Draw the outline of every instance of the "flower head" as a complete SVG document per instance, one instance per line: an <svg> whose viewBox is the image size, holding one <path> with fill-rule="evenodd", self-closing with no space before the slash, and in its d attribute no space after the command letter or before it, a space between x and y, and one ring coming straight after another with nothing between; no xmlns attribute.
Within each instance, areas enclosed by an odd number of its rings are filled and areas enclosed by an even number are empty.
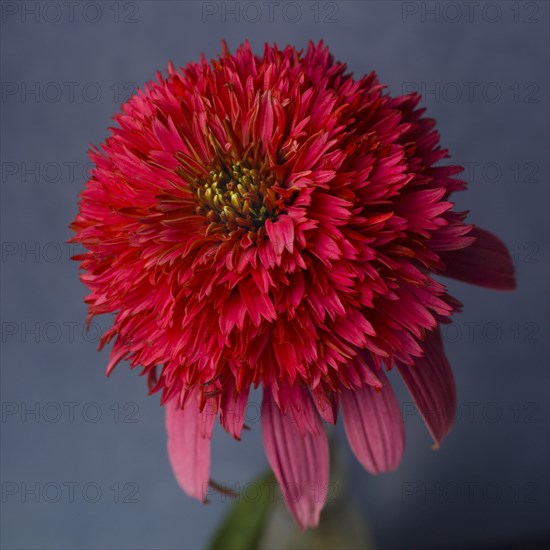
<svg viewBox="0 0 550 550"><path fill-rule="evenodd" d="M466 186L457 176L463 168L438 164L448 153L439 147L433 120L425 117L417 94L390 97L373 72L356 81L322 44L310 44L304 54L293 47L266 46L262 57L256 57L246 42L233 56L224 44L222 56L210 63L205 59L177 70L173 67L125 103L103 147L90 151L95 167L80 200L80 210L72 226L86 252L80 256L83 282L92 290L87 299L90 316L116 312L114 325L103 337L101 346L114 339L108 373L124 358L144 370L152 392L161 390L167 413L170 458L179 483L190 494L203 500L210 473L210 437L216 417L233 437L240 438L250 387L263 386L262 429L267 457L283 489L291 513L301 528L317 525L328 485L328 448L322 420L333 424L341 407L348 440L359 461L373 474L396 468L403 454L404 432L399 407L384 371L397 367L437 443L448 433L456 404L452 373L443 351L438 329L461 306L432 275L437 274L503 290L514 287L513 267L504 245L493 235L464 223L466 213L454 211L450 195Z"/></svg>

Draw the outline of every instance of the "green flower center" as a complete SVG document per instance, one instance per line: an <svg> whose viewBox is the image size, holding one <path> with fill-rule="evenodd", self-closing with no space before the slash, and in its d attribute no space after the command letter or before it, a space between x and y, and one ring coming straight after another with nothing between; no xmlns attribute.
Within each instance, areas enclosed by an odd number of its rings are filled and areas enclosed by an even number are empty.
<svg viewBox="0 0 550 550"><path fill-rule="evenodd" d="M279 214L283 200L273 188L275 181L273 175L263 173L240 162L227 166L221 166L211 170L206 178L196 180L195 192L199 204L196 210L197 214L205 216L211 223L220 226L229 232L242 227L254 232L261 228L268 218L275 218Z"/></svg>

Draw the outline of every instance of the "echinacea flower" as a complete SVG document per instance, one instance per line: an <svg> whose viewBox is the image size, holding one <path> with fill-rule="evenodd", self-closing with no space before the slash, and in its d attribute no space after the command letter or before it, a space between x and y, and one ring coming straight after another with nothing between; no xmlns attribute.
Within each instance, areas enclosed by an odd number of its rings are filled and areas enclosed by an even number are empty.
<svg viewBox="0 0 550 550"><path fill-rule="evenodd" d="M189 495L204 501L210 476L210 441L215 418L232 437L240 439L250 387L263 387L261 425L266 453L296 523L303 528L317 525L328 487L329 453L323 421L334 424L341 408L348 441L357 459L371 474L396 469L404 451L404 429L399 406L384 371L397 367L437 445L449 431L455 409L455 386L438 330L461 306L432 275L441 275L495 289L514 289L514 269L506 247L492 234L465 223L466 212L455 212L449 196L467 185L457 177L463 168L439 164L448 152L440 147L434 120L425 117L417 94L390 97L373 72L356 81L322 44L309 44L305 54L292 47L265 46L263 57L254 56L248 42L232 56L224 43L222 55L209 63L204 58L179 70L173 67L125 103L104 145L90 152L95 168L81 196L80 211L71 225L86 252L80 256L83 282L89 287L89 316L116 312L113 327L102 337L101 346L114 339L107 372L125 358L147 375L151 393L162 390L162 404L166 405L169 456L178 482Z"/></svg>

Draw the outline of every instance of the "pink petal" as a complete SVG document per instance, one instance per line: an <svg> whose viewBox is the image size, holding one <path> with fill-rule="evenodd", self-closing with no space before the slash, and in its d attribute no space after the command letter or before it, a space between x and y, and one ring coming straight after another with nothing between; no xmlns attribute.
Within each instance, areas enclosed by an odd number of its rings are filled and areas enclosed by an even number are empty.
<svg viewBox="0 0 550 550"><path fill-rule="evenodd" d="M451 429L456 407L456 392L454 379L452 371L444 352L439 329L428 334L422 345L424 356L415 359L415 365L409 366L398 363L397 367L422 416L427 427L434 440L438 446Z"/></svg>
<svg viewBox="0 0 550 550"><path fill-rule="evenodd" d="M108 364L106 371L106 375L109 376L112 372L118 363L123 360L129 353L127 346L119 345L118 340L112 347Z"/></svg>
<svg viewBox="0 0 550 550"><path fill-rule="evenodd" d="M329 477L329 452L327 438L320 419L315 411L313 411L317 422L316 433L301 434L296 426L295 419L292 415L292 407L288 408L287 416L283 416L274 401L270 390L266 389L264 393L261 419L264 445L269 462L279 483L288 508L300 529L318 526L320 513L325 503ZM304 405L312 406L310 399Z"/></svg>
<svg viewBox="0 0 550 550"><path fill-rule="evenodd" d="M270 90L267 90L263 95L260 107L259 124L259 136L264 142L268 142L273 137L274 117L272 99Z"/></svg>
<svg viewBox="0 0 550 550"><path fill-rule="evenodd" d="M369 472L375 474L396 469L401 460L404 448L405 433L399 405L392 388L382 370L376 376L385 384L381 390L369 385L365 385L357 390L346 390L342 393L341 400L346 435L352 450L359 461Z"/></svg>
<svg viewBox="0 0 550 550"><path fill-rule="evenodd" d="M475 227L467 236L476 237L476 241L466 248L454 251L439 252L439 256L447 266L442 275L479 286L500 290L512 290L516 287L515 270L510 254L503 242L494 235L482 229Z"/></svg>
<svg viewBox="0 0 550 550"><path fill-rule="evenodd" d="M220 409L220 422L225 430L235 439L240 440L240 435L244 422L249 391L235 392L235 381L231 381L223 392L222 395Z"/></svg>
<svg viewBox="0 0 550 550"><path fill-rule="evenodd" d="M283 416L288 416L298 431L302 435L312 434L316 435L323 430L323 425L316 410L313 406L309 391L306 387L300 384L289 385L283 382L277 388L271 387L272 394L276 404ZM284 364L292 364L290 357Z"/></svg>
<svg viewBox="0 0 550 550"><path fill-rule="evenodd" d="M201 434L201 424L203 420L198 407L198 403L194 396L191 396L183 410L177 408L178 399L171 400L166 406L166 427L168 435L168 453L171 465L178 483L187 494L201 501L205 501L210 472L210 437L212 426L208 421L210 431L204 438Z"/></svg>
<svg viewBox="0 0 550 550"><path fill-rule="evenodd" d="M294 243L294 223L291 217L283 215L275 222L270 219L266 220L265 227L268 236L277 256L281 256L285 247L292 254Z"/></svg>
<svg viewBox="0 0 550 550"><path fill-rule="evenodd" d="M330 395L323 389L321 387L317 387L311 394L315 405L319 413L324 420L329 423L335 425L337 420L338 406L338 394L335 393Z"/></svg>

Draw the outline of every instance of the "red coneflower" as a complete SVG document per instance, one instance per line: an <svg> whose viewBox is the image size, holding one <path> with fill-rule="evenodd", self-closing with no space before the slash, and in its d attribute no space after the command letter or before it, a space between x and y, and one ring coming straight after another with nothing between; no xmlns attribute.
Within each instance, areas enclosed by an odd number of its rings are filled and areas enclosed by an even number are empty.
<svg viewBox="0 0 550 550"><path fill-rule="evenodd" d="M449 195L466 187L457 177L462 167L437 165L448 153L439 147L434 120L424 117L417 94L389 97L373 72L356 81L322 44L309 45L304 55L293 47L266 46L263 57L254 57L248 42L232 55L225 45L220 59L174 68L131 98L115 117L117 124L101 149L90 151L95 167L81 197L80 211L71 227L87 252L81 255L82 281L90 288L88 316L116 312L114 326L102 337L101 346L114 339L107 373L123 358L144 369L152 392L160 390L167 409L168 449L177 480L187 493L203 501L210 476L210 440L215 417L234 438L240 437L250 387L263 386L262 429L267 457L279 481L293 517L301 528L317 525L325 499L329 472L329 452L322 420L334 424L341 406L346 434L354 454L370 473L396 469L403 453L404 430L398 403L383 371L397 366L437 445L449 431L455 407L455 387L438 330L460 306L431 275L438 274L497 289L514 289L514 269L505 246L493 235L464 223L466 212L455 212Z"/></svg>

